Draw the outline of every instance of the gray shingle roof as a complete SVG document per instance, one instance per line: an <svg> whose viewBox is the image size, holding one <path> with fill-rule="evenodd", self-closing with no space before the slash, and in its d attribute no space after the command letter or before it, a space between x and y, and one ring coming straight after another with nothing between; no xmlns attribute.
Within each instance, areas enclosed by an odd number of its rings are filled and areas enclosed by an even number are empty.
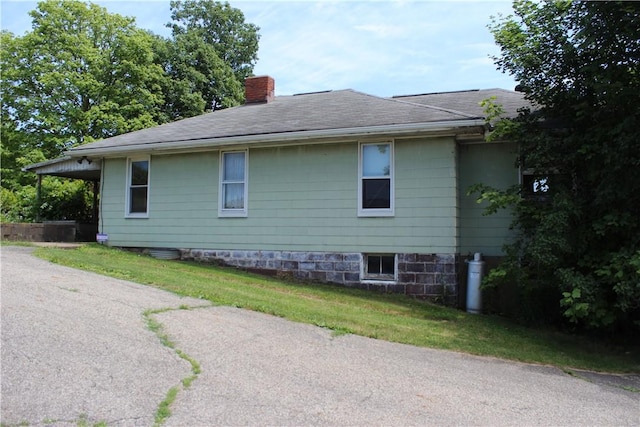
<svg viewBox="0 0 640 427"><path fill-rule="evenodd" d="M394 96L393 99L437 107L447 108L453 110L476 116L485 117L484 109L480 106L480 102L491 97L496 97L495 103L502 105L505 111L507 117L514 117L518 115L518 109L532 105L524 97L524 93L500 89L487 89L483 90L472 90L449 92L433 93L417 95Z"/></svg>
<svg viewBox="0 0 640 427"><path fill-rule="evenodd" d="M408 102L404 99L382 98L351 90L341 90L297 95L277 97L269 103L244 105L217 111L186 119L113 137L79 147L75 150L116 149L131 146L150 146L160 143L171 143L255 135L283 134L297 132L362 128L373 126L416 124L422 123L463 121L480 118L477 114L449 110L444 106L432 106L417 102ZM69 153L74 154L74 148Z"/></svg>

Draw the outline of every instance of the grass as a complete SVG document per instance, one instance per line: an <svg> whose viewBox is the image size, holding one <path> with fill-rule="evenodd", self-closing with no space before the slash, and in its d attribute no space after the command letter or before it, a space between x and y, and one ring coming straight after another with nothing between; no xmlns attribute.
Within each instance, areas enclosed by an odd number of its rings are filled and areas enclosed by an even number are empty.
<svg viewBox="0 0 640 427"><path fill-rule="evenodd" d="M192 308L183 305L176 309L169 308L154 310L148 310L143 313L148 329L154 333L160 340L161 344L175 351L176 354L191 365L191 375L181 380L183 388L188 388L201 372L201 368L198 362L186 353L176 347L174 342L170 340L164 331L161 324L153 317L156 314L174 310L188 310Z"/></svg>
<svg viewBox="0 0 640 427"><path fill-rule="evenodd" d="M328 285L294 283L247 273L232 269L192 263L159 260L129 252L93 244L72 250L39 247L34 254L53 262L163 289L182 295L203 299L219 305L228 305L262 312L331 329L337 335L349 333L395 342L531 363L551 365L560 367L612 372L640 372L640 350L637 346L624 348L612 347L590 339L560 333L555 331L525 328L498 317L474 315L400 295L375 293Z"/></svg>
<svg viewBox="0 0 640 427"><path fill-rule="evenodd" d="M171 416L170 406L175 399L179 391L177 387L172 387L168 392L166 397L160 404L155 416L155 421L154 426L159 426L163 424L167 418Z"/></svg>
<svg viewBox="0 0 640 427"><path fill-rule="evenodd" d="M143 313L145 319L149 330L156 334L162 344L167 347L174 350L177 355L184 360L190 363L191 367L191 375L182 379L181 384L183 389L188 388L201 372L201 367L197 361L176 347L174 342L171 341L164 331L161 324L153 317L153 315L176 309L166 309L148 310ZM154 418L154 427L160 427L171 415L171 405L175 400L181 388L176 386L169 389L164 399L160 402ZM186 306L180 306L180 310L187 310L191 308Z"/></svg>

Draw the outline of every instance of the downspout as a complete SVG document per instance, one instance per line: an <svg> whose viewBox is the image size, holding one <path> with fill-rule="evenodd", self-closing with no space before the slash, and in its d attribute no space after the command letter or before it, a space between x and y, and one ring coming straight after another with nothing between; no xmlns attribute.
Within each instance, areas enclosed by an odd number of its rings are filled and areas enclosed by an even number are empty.
<svg viewBox="0 0 640 427"><path fill-rule="evenodd" d="M102 203L102 196L104 188L105 169L105 158L100 159L101 164L100 171L100 185L99 192L100 196L98 200L98 232L96 235L96 242L100 244L108 244L108 235L104 234L104 219Z"/></svg>
<svg viewBox="0 0 640 427"><path fill-rule="evenodd" d="M99 191L100 197L99 196L98 215L98 226L100 233L104 233L104 220L103 216L102 197L104 187L105 169L106 163L104 157L99 161L101 162L100 175L100 187Z"/></svg>

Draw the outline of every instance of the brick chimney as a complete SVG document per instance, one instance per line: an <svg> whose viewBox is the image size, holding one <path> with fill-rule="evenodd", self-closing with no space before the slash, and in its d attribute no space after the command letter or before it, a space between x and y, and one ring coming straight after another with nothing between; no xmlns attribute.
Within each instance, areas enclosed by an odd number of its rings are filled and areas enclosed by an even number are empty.
<svg viewBox="0 0 640 427"><path fill-rule="evenodd" d="M248 77L245 81L245 104L260 103L267 103L271 101L275 98L275 82L273 78L269 76L256 76L252 77Z"/></svg>

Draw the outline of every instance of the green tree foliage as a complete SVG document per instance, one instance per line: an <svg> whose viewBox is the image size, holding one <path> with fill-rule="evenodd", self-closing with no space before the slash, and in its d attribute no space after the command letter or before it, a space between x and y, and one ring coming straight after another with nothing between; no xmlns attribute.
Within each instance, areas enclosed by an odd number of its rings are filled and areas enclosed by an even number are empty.
<svg viewBox="0 0 640 427"><path fill-rule="evenodd" d="M246 23L242 11L231 7L227 2L222 3L211 0L187 0L185 1L171 1L172 18L173 23L167 25L172 29L173 36L177 38L179 35L192 33L214 48L219 58L226 64L230 66L238 81L242 82L252 74L257 57L259 34L259 28L253 24Z"/></svg>
<svg viewBox="0 0 640 427"><path fill-rule="evenodd" d="M489 283L518 283L525 297L545 295L535 301L529 301L530 316L556 318L560 315L579 326L602 330L623 329L640 331L640 155L637 132L640 127L640 2L578 2L558 1L536 2L526 0L514 2L515 16L495 18L490 28L502 52L495 60L500 69L514 76L536 108L523 111L517 119L495 127L500 134L493 137L510 138L520 143L520 166L533 172L549 189L526 197L521 187L503 191L477 186L481 199L491 201L490 209L512 207L515 217L516 241L506 247L508 256L504 264L489 276Z"/></svg>
<svg viewBox="0 0 640 427"><path fill-rule="evenodd" d="M163 90L165 101L162 109L166 119L170 121L199 115L205 112L239 105L244 99L243 81L238 80L230 67L219 58L214 48L194 33L178 34L172 39L166 39L158 38L156 42L156 59L163 68L169 78L164 81Z"/></svg>
<svg viewBox="0 0 640 427"><path fill-rule="evenodd" d="M64 149L87 142L154 125L163 100L158 86L164 77L162 69L154 63L153 40L150 34L136 27L133 19L110 13L105 9L94 4L72 0L42 1L36 9L30 13L33 19L32 30L21 37L3 34L2 60L3 77L2 92L3 115L11 118L21 131L27 132L37 139L40 147L48 158L57 157Z"/></svg>
<svg viewBox="0 0 640 427"><path fill-rule="evenodd" d="M32 221L38 212L42 219L87 219L90 204L85 183L47 177L43 182L40 205L36 206L35 176L20 171L25 165L58 157L66 148L157 124L163 100L159 85L165 77L162 69L154 63L153 40L151 35L135 26L133 19L113 14L94 4L70 0L43 1L31 13L33 30L19 37L3 31L0 55L0 64L3 73L1 83L2 149L2 220Z"/></svg>
<svg viewBox="0 0 640 427"><path fill-rule="evenodd" d="M134 19L110 13L104 8L91 3L75 0L49 0L40 2L32 13L32 30L19 38L8 32L1 32L0 61L3 76L0 81L2 157L2 220L27 220L35 219L35 175L20 171L24 166L56 157L70 147L217 109L236 105L243 100L243 79L252 72L257 56L258 28L245 23L241 11L212 1L172 3L173 37L166 39L136 27ZM43 180L40 214L51 219L87 215L88 210L80 206L87 198L86 185L53 178Z"/></svg>
<svg viewBox="0 0 640 427"><path fill-rule="evenodd" d="M221 3L210 0L196 1L171 1L172 22L166 25L172 29L172 39L157 39L157 49L158 61L170 78L165 86L165 113L170 120L197 115L207 111L230 107L240 104L244 98L243 84L246 77L252 74L257 57L259 35L257 26L245 22L243 13L238 9L233 8L227 3Z"/></svg>

